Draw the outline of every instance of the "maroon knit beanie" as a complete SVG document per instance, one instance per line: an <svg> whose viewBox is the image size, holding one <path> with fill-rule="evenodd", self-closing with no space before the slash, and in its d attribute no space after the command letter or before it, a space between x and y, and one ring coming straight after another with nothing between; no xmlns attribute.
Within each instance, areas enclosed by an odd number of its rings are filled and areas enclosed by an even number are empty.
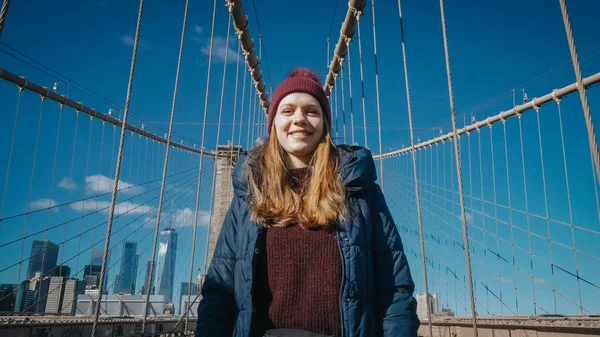
<svg viewBox="0 0 600 337"><path fill-rule="evenodd" d="M276 89L271 100L268 111L268 127L267 132L269 133L280 102L286 96L292 93L299 92L310 94L317 99L321 106L324 116L327 121L328 125L331 125L331 113L328 100L319 78L315 72L309 69L303 68L299 68L292 71L288 76Z"/></svg>

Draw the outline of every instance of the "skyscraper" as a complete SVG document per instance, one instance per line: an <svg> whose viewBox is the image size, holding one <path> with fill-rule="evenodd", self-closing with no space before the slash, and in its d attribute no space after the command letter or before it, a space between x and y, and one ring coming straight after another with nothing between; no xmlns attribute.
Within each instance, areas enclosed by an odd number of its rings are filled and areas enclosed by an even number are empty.
<svg viewBox="0 0 600 337"><path fill-rule="evenodd" d="M103 249L97 249L93 248L92 251L90 261L90 265L93 266L97 266L101 267L102 265L103 253ZM107 268L105 272L104 278L105 282L104 283L104 289L106 290L108 282L108 269L110 265L110 251L108 251L107 258ZM98 278L99 280L99 275Z"/></svg>
<svg viewBox="0 0 600 337"><path fill-rule="evenodd" d="M32 279L35 275L36 272L40 272L42 277L53 271L56 266L58 256L59 246L47 240L33 240L27 272L27 280Z"/></svg>
<svg viewBox="0 0 600 337"><path fill-rule="evenodd" d="M149 259L146 264L146 272L144 284L143 284L141 292L143 295L147 295L149 291L151 295L154 295L154 287L150 287L149 284L150 275L152 259Z"/></svg>
<svg viewBox="0 0 600 337"><path fill-rule="evenodd" d="M123 247L120 271L116 279L114 293L124 293L135 294L135 287L139 256L136 255L137 243L130 241L125 241Z"/></svg>
<svg viewBox="0 0 600 337"><path fill-rule="evenodd" d="M155 287L158 295L164 295L166 301L172 301L173 297L174 278L177 246L177 234L174 228L166 228L161 232L159 249Z"/></svg>
<svg viewBox="0 0 600 337"><path fill-rule="evenodd" d="M86 288L91 289L95 289L99 286L99 282L101 271L101 266L93 265L86 265L84 268L84 280L86 284Z"/></svg>

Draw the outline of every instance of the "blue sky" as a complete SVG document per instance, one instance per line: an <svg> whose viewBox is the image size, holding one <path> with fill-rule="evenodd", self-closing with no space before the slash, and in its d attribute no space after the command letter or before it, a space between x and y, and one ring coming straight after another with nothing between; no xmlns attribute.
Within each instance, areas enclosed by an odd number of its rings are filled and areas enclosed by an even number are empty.
<svg viewBox="0 0 600 337"><path fill-rule="evenodd" d="M535 1L475 2L459 0L446 3L446 10L456 109L460 126L473 115L479 120L512 107L512 89L516 89L518 103L524 88L531 99L575 81L558 2ZM13 2L0 42L0 67L48 88L60 77L59 93L68 93L64 77L46 74L7 54L19 55L12 48L122 106L125 100L138 5L137 1L62 1L55 3ZM104 191L104 184L114 173L113 129L64 108L53 185L52 176L59 109L53 102L45 102L31 196L29 190L40 105L39 97L23 92L3 216L25 213L27 204L50 198L60 204ZM310 67L325 78L327 63L327 36L333 17L332 51L346 10L346 2L340 2L334 16L335 2L304 1L304 10L288 2L256 0L257 20L252 2L244 2L254 40L259 47L259 22L265 47L261 66L266 84L275 86L296 66ZM130 109L130 122L162 135L166 130L172 99L184 3L146 1ZM421 141L451 129L439 6L437 1L407 1L403 2L415 134ZM200 145L212 11L212 1L191 2L175 119L175 141ZM410 144L396 1L376 1L378 57L384 152ZM111 244L117 245L111 259L114 264L120 256L121 240L136 238L140 251L151 241L153 225L143 224L155 205L165 147L127 135L122 183L147 184L120 194L118 200L144 206L116 219ZM600 228L587 140L580 103L576 94L564 100L562 109L574 224L597 232ZM189 216L194 209L198 157L176 151L171 160L168 182L173 184L173 194L165 199L165 219L180 225L180 250L190 250L192 229ZM569 222L561 145L555 104L540 109L550 219ZM67 263L74 269L88 262L90 251L77 254L97 240L102 248L106 216L102 211L47 231L49 239L57 243L76 235L60 249L64 260L80 255ZM468 183L466 137L462 138L461 145L465 191L484 187L483 200L493 200L490 172L496 172L498 204L508 205L502 124L494 126L495 165L491 167L489 130L482 131L483 182ZM570 1L569 10L585 77L600 69L600 39L595 33L594 16L600 4ZM24 240L25 258L33 239L46 239L46 228L86 214L71 206L4 221L0 230L1 243L38 231L43 232ZM211 77L206 148L215 148L228 15L224 2L218 0L215 33L215 57ZM544 214L536 114L525 115L522 120L529 207L532 213ZM367 122L369 147L378 153L371 8L370 3L361 21ZM416 219L413 206L404 206L403 196L410 192L411 171L393 167L396 160L406 164L409 157L386 161L387 184L396 188L385 190L399 226L406 219ZM18 94L14 86L0 82L1 113L5 121L0 127L0 176L5 178ZM517 119L507 121L507 143L510 171L512 208L525 210ZM230 139L235 84L237 40L232 32L229 47L220 144ZM355 130L357 143L364 144L357 45L356 39L351 47ZM68 96L105 113L112 107L116 116L119 110L98 97L84 94L72 87ZM576 247L597 257L598 234L576 230ZM580 275L597 285L598 260L578 253ZM0 248L6 258L0 269L19 261L23 240ZM472 211L473 239L483 244L483 227L490 223ZM202 196L210 196L212 161L204 161ZM175 282L187 280L190 253L182 253ZM578 303L578 293L571 293L575 278L556 276L568 289L560 291ZM0 283L17 282L18 265L0 273ZM556 263L568 268L574 257L556 247ZM459 313L462 306L451 303L464 297L464 292L448 293L446 302ZM422 288L419 259L408 256L421 292ZM205 227L200 227L196 258L203 260ZM145 262L150 256L146 250L139 261L138 290L143 280ZM588 90L593 117L599 100L597 87ZM572 235L557 225L551 236L554 241ZM110 199L105 195L84 206L94 210ZM411 236L405 238L406 246L418 253L418 242ZM597 287L583 287L584 298L599 295ZM346 120L349 129L348 79L345 72ZM425 225L434 226L442 221L430 212ZM550 281L543 268L534 269L534 277ZM431 172L421 171L435 187L441 184ZM204 197L200 209L209 213L209 197ZM525 226L526 219L514 214L513 223ZM451 161L446 157L447 179L452 178ZM528 250L527 236L514 240ZM110 271L109 282L118 273L119 262ZM570 303L558 312L578 312ZM588 310L598 312L597 305L583 302ZM475 274L487 271L474 261ZM248 117L248 93L246 89L244 113ZM241 145L246 146L247 130L244 126ZM479 178L479 167L472 167L474 180ZM517 289L532 282L516 280ZM459 250L452 253L457 260L464 259ZM472 149L472 160L478 159L478 149ZM488 203L483 214L494 214ZM500 306L489 305L489 310L497 313ZM406 226L416 228L413 220L406 220ZM242 98L237 97L237 118ZM515 268L506 269L509 280ZM71 168L74 141L76 154ZM444 212L430 205L431 212ZM490 288L501 287L488 280ZM459 215L457 207L447 210ZM88 135L93 135L88 152ZM453 149L446 143L447 156ZM499 212L498 219L510 216Z"/></svg>

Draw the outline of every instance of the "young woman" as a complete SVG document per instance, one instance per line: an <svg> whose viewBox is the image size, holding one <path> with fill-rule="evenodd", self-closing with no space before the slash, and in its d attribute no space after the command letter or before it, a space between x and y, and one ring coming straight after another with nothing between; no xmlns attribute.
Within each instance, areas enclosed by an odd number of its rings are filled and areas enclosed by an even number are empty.
<svg viewBox="0 0 600 337"><path fill-rule="evenodd" d="M268 112L269 137L264 144L240 156L233 173L234 196L224 222L202 290L202 299L198 308L197 337L302 336L416 337L419 321L416 315L416 302L413 296L414 285L399 235L380 188L376 183L376 170L370 151L357 146L334 145L331 136L331 114L328 100L317 75L308 69L296 69L275 90Z"/></svg>

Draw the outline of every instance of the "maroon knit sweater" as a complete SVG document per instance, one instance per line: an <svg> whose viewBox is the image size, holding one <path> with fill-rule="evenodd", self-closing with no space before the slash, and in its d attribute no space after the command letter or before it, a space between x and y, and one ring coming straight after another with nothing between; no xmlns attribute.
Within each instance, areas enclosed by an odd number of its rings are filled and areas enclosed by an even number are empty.
<svg viewBox="0 0 600 337"><path fill-rule="evenodd" d="M300 329L331 336L340 336L341 324L339 302L341 279L341 262L339 249L336 240L335 231L323 230L307 230L295 225L284 228L269 228L259 242L259 254L256 265L254 293L253 295L255 311L252 332L252 336L263 336L265 330L273 328L281 328ZM294 190L300 192L305 180L308 169L295 169L291 171Z"/></svg>

